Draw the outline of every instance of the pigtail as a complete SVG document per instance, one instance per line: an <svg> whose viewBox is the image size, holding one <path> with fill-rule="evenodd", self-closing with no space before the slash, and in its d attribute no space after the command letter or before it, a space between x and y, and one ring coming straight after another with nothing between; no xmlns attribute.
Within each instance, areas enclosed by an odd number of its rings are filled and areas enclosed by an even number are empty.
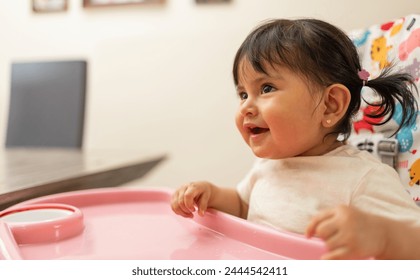
<svg viewBox="0 0 420 280"><path fill-rule="evenodd" d="M371 125L382 125L388 122L394 115L397 102L401 104L402 110L401 117L401 121L398 128L393 135L397 134L400 129L413 123L416 121L418 106L416 96L418 96L418 89L412 76L407 73L392 73L393 67L386 67L377 78L368 81L365 85L371 88L376 94L380 98L379 102L372 102L370 103L364 100L367 104L373 106L378 109L366 115L374 119L379 119L384 118L382 121L373 123Z"/></svg>

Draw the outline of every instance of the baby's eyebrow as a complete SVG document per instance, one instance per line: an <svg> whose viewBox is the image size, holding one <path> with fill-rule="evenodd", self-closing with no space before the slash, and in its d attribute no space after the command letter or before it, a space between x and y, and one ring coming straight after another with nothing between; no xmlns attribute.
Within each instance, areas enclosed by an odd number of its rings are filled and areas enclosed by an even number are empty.
<svg viewBox="0 0 420 280"><path fill-rule="evenodd" d="M237 92L238 91L243 91L244 90L243 86L238 84L235 88Z"/></svg>

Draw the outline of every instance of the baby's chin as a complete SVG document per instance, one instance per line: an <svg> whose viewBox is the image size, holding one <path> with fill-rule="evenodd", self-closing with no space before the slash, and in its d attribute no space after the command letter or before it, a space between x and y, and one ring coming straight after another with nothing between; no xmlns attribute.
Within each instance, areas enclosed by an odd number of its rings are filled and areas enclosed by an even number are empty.
<svg viewBox="0 0 420 280"><path fill-rule="evenodd" d="M255 150L251 148L253 152L254 155L259 158L265 159L269 159L274 160L283 159L291 157L295 156L287 153L282 154L264 151L258 150L260 149L255 149Z"/></svg>

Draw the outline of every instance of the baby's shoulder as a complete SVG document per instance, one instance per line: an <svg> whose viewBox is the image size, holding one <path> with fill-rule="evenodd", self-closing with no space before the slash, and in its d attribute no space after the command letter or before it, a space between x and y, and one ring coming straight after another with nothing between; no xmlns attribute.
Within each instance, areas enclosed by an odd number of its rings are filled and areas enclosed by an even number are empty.
<svg viewBox="0 0 420 280"><path fill-rule="evenodd" d="M359 173L362 177L368 173L372 175L379 174L382 176L386 176L389 175L393 177L398 176L398 174L396 170L390 166L384 163L377 157L366 151L357 149L356 147L348 145L344 145L341 149L336 151L335 153L327 154L326 157L329 157L330 163L339 167L347 167L351 173Z"/></svg>

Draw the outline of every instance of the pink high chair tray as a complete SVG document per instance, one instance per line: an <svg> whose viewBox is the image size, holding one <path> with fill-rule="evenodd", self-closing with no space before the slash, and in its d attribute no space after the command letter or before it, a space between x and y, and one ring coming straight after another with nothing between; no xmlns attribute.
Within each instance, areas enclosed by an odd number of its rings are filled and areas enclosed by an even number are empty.
<svg viewBox="0 0 420 280"><path fill-rule="evenodd" d="M204 217L197 216L191 220L174 214L170 207L171 191L163 189L147 190L137 189L107 188L64 193L33 199L16 205L0 212L0 259L143 259L147 260L198 259L318 259L325 250L323 244L318 240L309 240L302 236L277 231L213 210L208 211ZM30 221L8 221L9 217L18 216L26 212L33 213L42 212ZM38 216L48 216L49 211L53 213L51 217L43 219Z"/></svg>

